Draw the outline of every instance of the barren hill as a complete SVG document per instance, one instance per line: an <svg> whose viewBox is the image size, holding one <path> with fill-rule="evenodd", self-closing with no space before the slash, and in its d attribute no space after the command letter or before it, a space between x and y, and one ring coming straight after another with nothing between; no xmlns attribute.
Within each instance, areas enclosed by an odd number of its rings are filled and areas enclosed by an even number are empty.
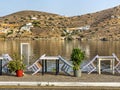
<svg viewBox="0 0 120 90"><path fill-rule="evenodd" d="M0 18L0 25L3 30L6 29L4 26L6 24L17 24L17 26L13 28L12 28L13 31L16 30L18 31L15 33L7 33L7 37L16 37L20 36L21 37L25 36L30 37L38 37L43 38L48 37L46 38L55 37L72 37L72 38L77 36L77 38L88 40L120 40L120 6L116 6L118 7L115 7L101 11L93 13L90 13L85 15L69 17L62 16L55 14L43 12L35 11L22 11L11 14ZM21 32L19 31L21 27L26 25L26 24L30 23L34 26L30 28L30 33L27 33L22 31L22 34L18 32ZM90 28L85 30L78 30L82 27L86 27L84 26L90 26ZM12 29L11 28L12 27L7 27L8 31L7 32ZM71 27L72 29L74 28L71 33Z"/></svg>
<svg viewBox="0 0 120 90"><path fill-rule="evenodd" d="M118 6L113 8L112 8L97 12L84 15L71 17L70 18L72 22L72 27L78 27L82 26L89 25L91 26L89 30L84 32L83 34L82 32L82 37L85 37L87 39L98 39L113 40L120 40L120 6Z"/></svg>
<svg viewBox="0 0 120 90"><path fill-rule="evenodd" d="M0 24L16 24L18 25L17 29L19 29L23 26L29 23L32 23L33 27L31 28L32 36L39 37L60 37L61 33L62 30L66 28L66 26L65 25L68 19L66 17L55 14L48 13L44 12L34 11L19 11L21 12L17 12L6 16L0 18Z"/></svg>

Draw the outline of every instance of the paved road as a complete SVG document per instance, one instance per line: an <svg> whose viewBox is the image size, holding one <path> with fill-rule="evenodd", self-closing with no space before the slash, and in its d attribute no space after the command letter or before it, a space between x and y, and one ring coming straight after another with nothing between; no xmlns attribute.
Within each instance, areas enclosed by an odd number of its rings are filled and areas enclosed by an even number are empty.
<svg viewBox="0 0 120 90"><path fill-rule="evenodd" d="M23 87L19 86L12 86L14 87L10 86L2 86L1 85L0 90L62 90L60 89L65 90L120 90L120 87L113 87L115 88L111 87L29 87L27 86L28 87L23 86L25 87L21 86Z"/></svg>

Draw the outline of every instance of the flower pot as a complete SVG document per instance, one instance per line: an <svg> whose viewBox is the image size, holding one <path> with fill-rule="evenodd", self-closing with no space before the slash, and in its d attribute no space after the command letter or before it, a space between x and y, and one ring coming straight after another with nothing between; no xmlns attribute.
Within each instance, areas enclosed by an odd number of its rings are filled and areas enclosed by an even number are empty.
<svg viewBox="0 0 120 90"><path fill-rule="evenodd" d="M81 70L74 70L74 76L77 77L81 77Z"/></svg>
<svg viewBox="0 0 120 90"><path fill-rule="evenodd" d="M23 75L23 70L17 70L16 73L17 78L18 77L22 77Z"/></svg>

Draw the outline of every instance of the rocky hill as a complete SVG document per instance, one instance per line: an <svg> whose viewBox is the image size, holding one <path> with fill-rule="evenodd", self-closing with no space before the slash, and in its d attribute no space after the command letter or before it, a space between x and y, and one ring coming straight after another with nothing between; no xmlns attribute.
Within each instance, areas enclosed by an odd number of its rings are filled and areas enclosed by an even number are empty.
<svg viewBox="0 0 120 90"><path fill-rule="evenodd" d="M119 6L105 10L93 13L90 13L85 15L69 17L61 16L60 15L43 12L35 11L22 11L18 12L2 17L0 17L0 36L5 38L10 37L14 38L16 37L20 37L39 38L49 38L53 37L58 38L62 37L73 38L78 38L82 40L120 40L120 6ZM86 26L89 26L89 28L85 29ZM31 25L33 26L29 28L27 27ZM26 28L29 30L25 30ZM24 26L24 30L21 29L23 29Z"/></svg>
<svg viewBox="0 0 120 90"><path fill-rule="evenodd" d="M71 27L78 27L82 26L89 25L91 26L89 30L85 31L82 33L82 37L85 37L85 39L93 39L91 40L96 39L94 40L98 39L97 40L99 39L104 40L120 40L120 6L119 6L105 10L93 13L80 16L78 16L70 17L71 21L73 21L72 24L73 26Z"/></svg>
<svg viewBox="0 0 120 90"><path fill-rule="evenodd" d="M15 24L19 25L16 27L11 29L18 29L18 30L23 26L29 23L32 23L33 26L30 31L31 31L31 36L38 37L60 37L61 35L62 29L63 31L66 27L67 22L69 22L67 18L66 17L55 14L48 13L44 12L32 11L20 11L22 12L17 12L0 18L0 22L1 26L4 26L4 24L10 25L13 24L13 25ZM19 35L21 34L17 33L18 35L16 36L21 36ZM10 31L10 29L12 27L8 27ZM16 33L11 33L14 34ZM10 37L10 34L9 35Z"/></svg>

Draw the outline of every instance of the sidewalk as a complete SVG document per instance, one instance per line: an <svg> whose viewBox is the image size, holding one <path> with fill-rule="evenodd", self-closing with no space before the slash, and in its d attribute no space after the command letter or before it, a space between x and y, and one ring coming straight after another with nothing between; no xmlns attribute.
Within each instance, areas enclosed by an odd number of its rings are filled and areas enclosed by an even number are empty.
<svg viewBox="0 0 120 90"><path fill-rule="evenodd" d="M72 87L76 86L83 87L120 87L120 82L28 82L24 81L18 82L14 81L16 82L12 81L13 82L9 81L8 82L4 81L6 82L0 82L0 86L57 86L61 87L66 86Z"/></svg>
<svg viewBox="0 0 120 90"><path fill-rule="evenodd" d="M31 75L31 73L24 73L26 74L22 77L17 77L14 75L1 75L0 78L0 86L6 85L15 86L73 86L71 87L76 86L98 86L102 87L100 86L115 87L120 87L120 77L119 73L117 76L117 74L113 75L109 73L105 73L100 75L97 73L88 74L86 73L82 73L82 75L83 76L79 77L68 76L62 73L58 74L60 75L55 75L55 73L45 73L45 75L40 74L42 73L38 73L35 75Z"/></svg>

